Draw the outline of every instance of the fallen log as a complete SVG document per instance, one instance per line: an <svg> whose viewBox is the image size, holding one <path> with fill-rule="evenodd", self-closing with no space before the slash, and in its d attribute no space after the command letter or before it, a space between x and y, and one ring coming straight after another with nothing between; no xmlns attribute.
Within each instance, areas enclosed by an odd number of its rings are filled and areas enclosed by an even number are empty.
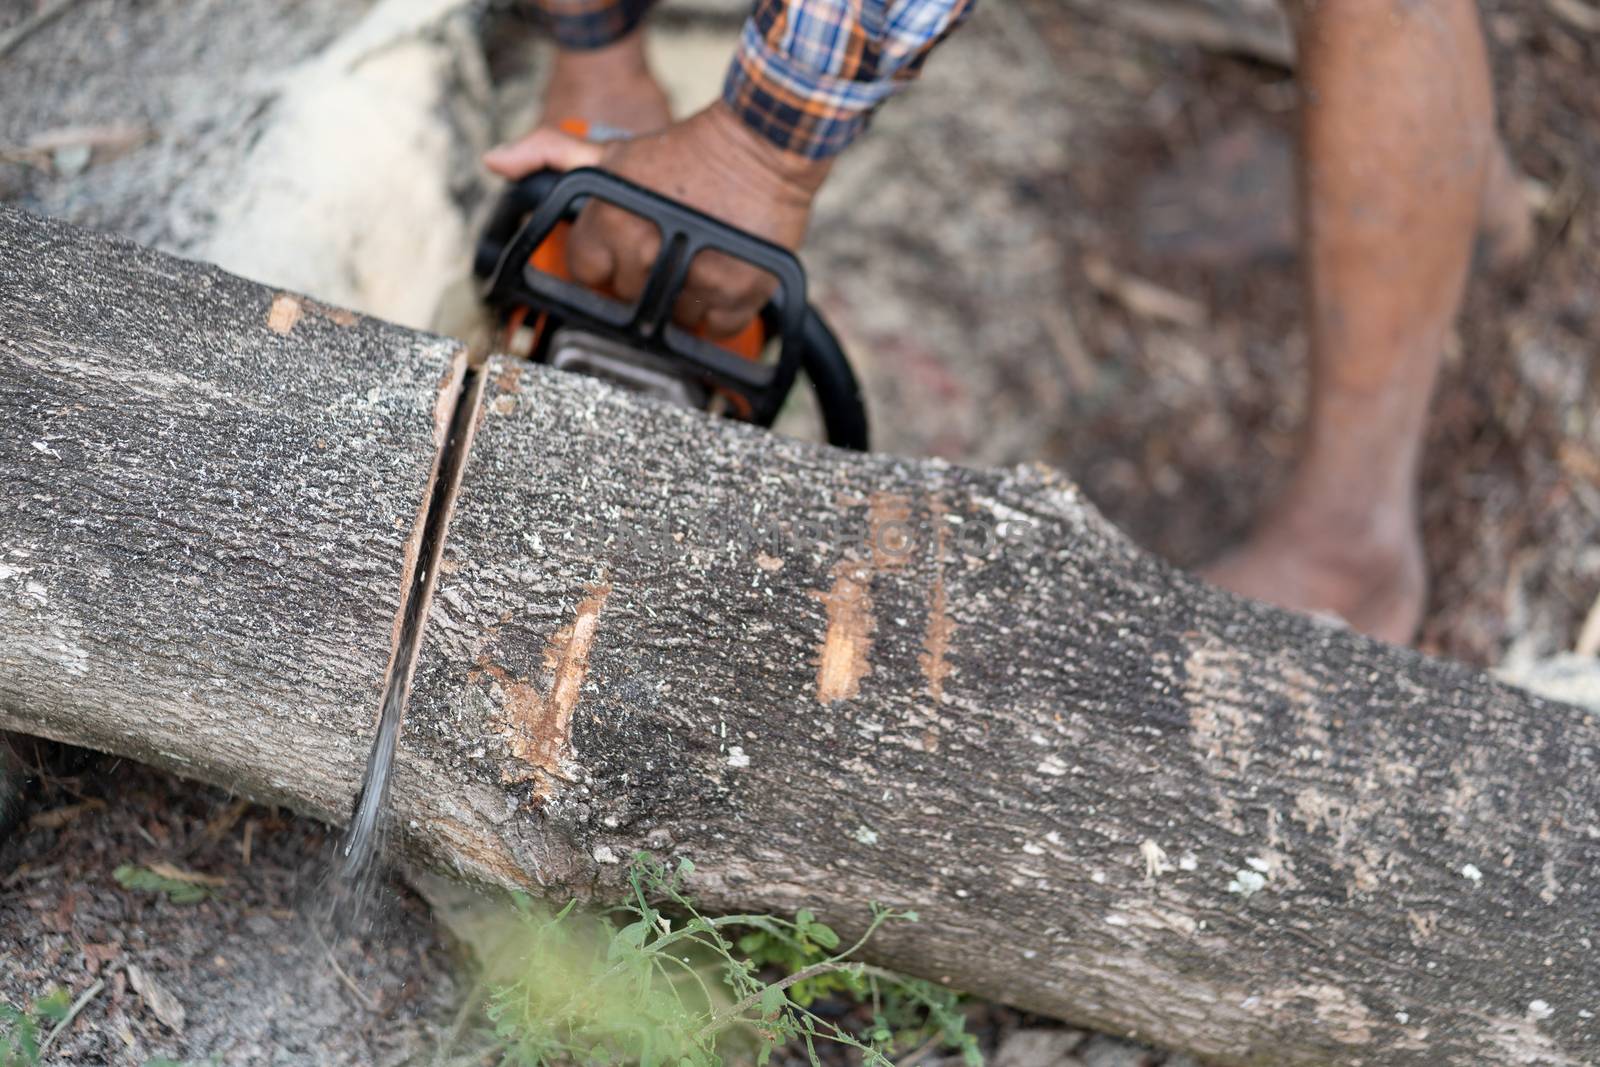
<svg viewBox="0 0 1600 1067"><path fill-rule="evenodd" d="M477 881L583 897L613 892L634 849L694 859L696 895L716 909L812 909L844 929L861 922L868 899L917 909L921 924L885 931L872 950L885 963L1032 1009L1236 1064L1584 1064L1597 1060L1600 722L1594 714L1532 697L1471 671L1212 591L1138 551L1048 469L984 470L833 451L650 404L576 377L491 363L420 654L395 785L394 820L410 856ZM0 459L12 494L0 527L0 726L115 751L336 822L347 815L370 739L414 523L458 380L451 346L54 223L6 212L0 220Z"/></svg>

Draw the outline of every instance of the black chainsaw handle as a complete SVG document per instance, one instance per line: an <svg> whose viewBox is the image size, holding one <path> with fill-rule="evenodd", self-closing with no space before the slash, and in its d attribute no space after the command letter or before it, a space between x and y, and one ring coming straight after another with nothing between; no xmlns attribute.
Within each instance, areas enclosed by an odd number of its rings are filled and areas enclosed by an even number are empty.
<svg viewBox="0 0 1600 1067"><path fill-rule="evenodd" d="M816 393L829 444L860 451L868 448L867 417L859 386L839 343L820 315L806 301L805 274L797 258L789 250L595 167L565 172L545 170L527 176L510 186L496 207L476 251L474 266L490 303L533 300L584 326L685 362L713 380L742 394L751 404L753 421L770 426L800 371L805 373ZM527 261L559 222L573 220L590 198L603 200L656 224L663 244L640 299L631 308L574 283L531 269ZM671 310L696 254L712 248L764 270L778 280L778 290L761 314L769 334L779 340L779 354L775 365L746 360L671 323Z"/></svg>
<svg viewBox="0 0 1600 1067"><path fill-rule="evenodd" d="M869 435L865 403L857 379L839 342L826 322L814 308L808 305L798 341L802 372L811 383L817 398L827 442L836 447L863 452L869 450Z"/></svg>
<svg viewBox="0 0 1600 1067"><path fill-rule="evenodd" d="M591 167L561 173L505 248L485 288L490 303L518 302L548 307L564 321L681 362L717 386L737 392L749 404L752 420L769 426L791 388L800 364L797 342L805 313L805 278L797 259L787 250L609 173ZM575 217L591 198L600 200L652 222L660 232L660 248L638 299L629 305L577 283L530 267L529 260L559 222ZM778 280L773 303L777 310L778 359L771 364L745 359L676 325L672 320L673 304L681 292L695 256L713 249L763 270Z"/></svg>
<svg viewBox="0 0 1600 1067"><path fill-rule="evenodd" d="M525 218L547 199L564 172L548 169L535 172L513 182L506 187L483 231L475 251L473 269L478 278L487 281L495 274L508 244L515 236Z"/></svg>

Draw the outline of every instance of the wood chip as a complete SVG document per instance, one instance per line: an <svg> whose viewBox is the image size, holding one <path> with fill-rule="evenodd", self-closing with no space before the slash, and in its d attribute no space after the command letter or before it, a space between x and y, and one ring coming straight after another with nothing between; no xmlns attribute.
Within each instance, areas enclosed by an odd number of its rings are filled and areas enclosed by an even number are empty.
<svg viewBox="0 0 1600 1067"><path fill-rule="evenodd" d="M92 799L81 803L64 806L37 813L29 818L29 829L59 829L86 812L103 809L105 805L104 800Z"/></svg>
<svg viewBox="0 0 1600 1067"><path fill-rule="evenodd" d="M1069 310L1054 304L1046 304L1040 308L1040 319L1059 359L1073 393L1087 395L1097 392L1099 384L1099 368L1087 348Z"/></svg>
<svg viewBox="0 0 1600 1067"><path fill-rule="evenodd" d="M1082 261L1087 279L1101 294L1117 302L1138 317L1184 327L1200 327L1209 319L1207 309L1202 303L1147 280L1123 273L1101 257L1090 255Z"/></svg>
<svg viewBox="0 0 1600 1067"><path fill-rule="evenodd" d="M124 152L141 144L152 136L152 129L145 125L126 123L59 127L44 131L29 137L26 148L36 151L53 151L60 148L83 147L115 153Z"/></svg>
<svg viewBox="0 0 1600 1067"><path fill-rule="evenodd" d="M208 822L204 831L204 836L212 841L219 841L234 827L251 806L248 800L237 800Z"/></svg>
<svg viewBox="0 0 1600 1067"><path fill-rule="evenodd" d="M126 969L129 981L133 988L141 997L146 1005L160 1022L175 1033L182 1034L186 1024L186 1013L180 1001L148 972L131 963Z"/></svg>
<svg viewBox="0 0 1600 1067"><path fill-rule="evenodd" d="M63 169L63 160L76 160L66 170L83 170L92 161L105 162L123 155L151 139L153 132L149 126L130 124L108 124L104 125L59 127L34 134L22 145L0 145L0 160L25 164L40 168Z"/></svg>
<svg viewBox="0 0 1600 1067"><path fill-rule="evenodd" d="M1574 649L1576 655L1584 657L1600 657L1600 597L1598 597L1589 611L1579 633Z"/></svg>
<svg viewBox="0 0 1600 1067"><path fill-rule="evenodd" d="M162 877L189 884L216 887L226 886L229 882L226 878L198 873L179 868L169 863L157 861L146 864L147 869Z"/></svg>
<svg viewBox="0 0 1600 1067"><path fill-rule="evenodd" d="M1558 16L1576 28L1589 33L1600 33L1600 8L1580 0L1547 0L1548 7Z"/></svg>

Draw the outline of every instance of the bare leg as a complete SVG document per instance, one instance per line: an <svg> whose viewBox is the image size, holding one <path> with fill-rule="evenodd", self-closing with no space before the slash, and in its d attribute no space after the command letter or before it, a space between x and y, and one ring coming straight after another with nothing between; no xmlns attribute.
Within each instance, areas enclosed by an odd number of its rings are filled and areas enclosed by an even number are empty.
<svg viewBox="0 0 1600 1067"><path fill-rule="evenodd" d="M1300 0L1297 13L1303 79L1301 193L1312 368L1308 423L1291 483L1243 546L1208 569L1207 578L1236 592L1299 610L1337 614L1358 629L1393 642L1410 641L1421 618L1425 587L1416 498L1417 468L1429 401L1444 343L1462 297L1494 142L1490 79L1474 0Z"/></svg>
<svg viewBox="0 0 1600 1067"><path fill-rule="evenodd" d="M643 28L610 45L587 51L558 51L546 90L541 124L558 124L564 120L577 119L635 133L653 132L671 122L669 100L651 72L645 54Z"/></svg>

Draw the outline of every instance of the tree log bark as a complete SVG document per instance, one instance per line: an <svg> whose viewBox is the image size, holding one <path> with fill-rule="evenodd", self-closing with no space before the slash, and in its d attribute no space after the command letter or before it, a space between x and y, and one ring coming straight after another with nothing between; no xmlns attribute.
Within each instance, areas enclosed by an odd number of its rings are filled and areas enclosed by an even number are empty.
<svg viewBox="0 0 1600 1067"><path fill-rule="evenodd" d="M586 896L612 893L632 850L694 858L696 894L712 908L813 909L845 929L862 921L868 899L917 909L921 924L886 931L871 949L882 962L1025 1007L1237 1064L1588 1064L1600 1059L1600 958L1593 941L1600 902L1600 723L1594 714L1534 698L1470 671L1215 592L1139 552L1051 470L981 470L832 451L643 402L581 378L494 362L456 504L401 744L394 817L413 856L476 880ZM11 494L0 531L0 725L123 753L337 822L347 814L370 738L407 552L459 365L450 344L298 302L225 275L25 216L2 214L0 234L0 457Z"/></svg>

